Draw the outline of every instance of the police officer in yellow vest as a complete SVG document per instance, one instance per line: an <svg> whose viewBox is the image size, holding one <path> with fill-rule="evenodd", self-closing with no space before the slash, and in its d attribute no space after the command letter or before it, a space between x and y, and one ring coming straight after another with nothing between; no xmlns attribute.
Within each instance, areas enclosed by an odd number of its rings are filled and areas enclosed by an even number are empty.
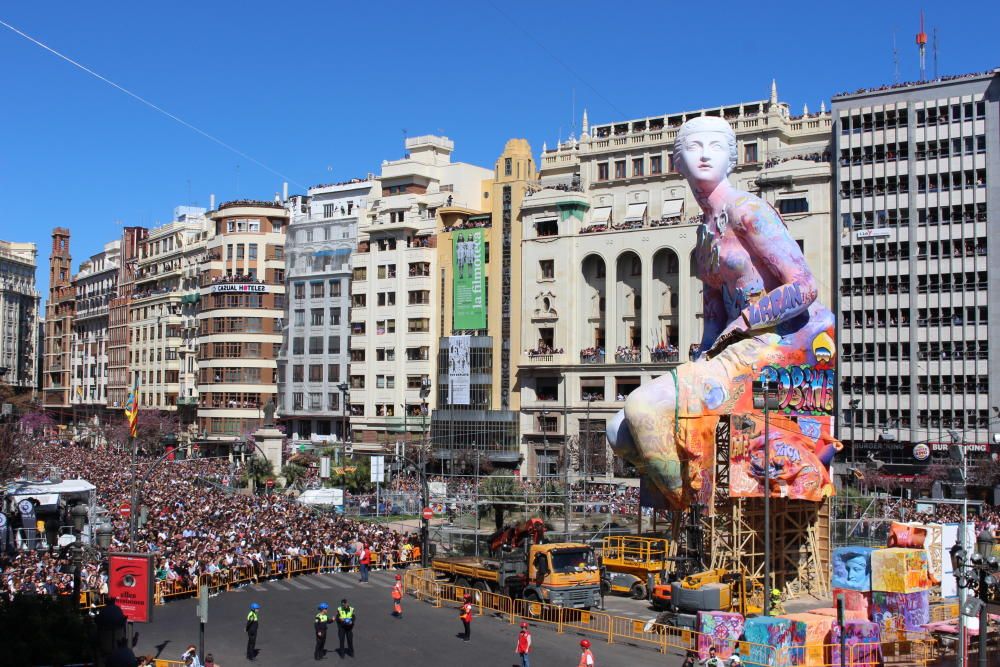
<svg viewBox="0 0 1000 667"><path fill-rule="evenodd" d="M318 605L318 611L314 619L315 641L314 660L322 660L326 653L325 646L327 635L327 626L332 622L329 617L328 612L328 604L323 602Z"/></svg>
<svg viewBox="0 0 1000 667"><path fill-rule="evenodd" d="M343 658L345 647L345 637L347 641L347 655L354 656L353 636L354 625L356 621L355 610L348 603L347 599L342 599L341 605L337 610L338 635L339 639L339 653Z"/></svg>
<svg viewBox="0 0 1000 667"><path fill-rule="evenodd" d="M259 615L260 605L255 602L250 605L250 609L247 616L246 628L247 638L246 656L249 661L254 661L257 652L255 647L259 623Z"/></svg>

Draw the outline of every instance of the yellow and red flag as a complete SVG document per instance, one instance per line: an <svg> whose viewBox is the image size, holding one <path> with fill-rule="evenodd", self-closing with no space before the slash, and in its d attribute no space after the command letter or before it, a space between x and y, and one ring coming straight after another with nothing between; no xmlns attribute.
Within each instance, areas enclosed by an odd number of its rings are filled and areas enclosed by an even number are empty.
<svg viewBox="0 0 1000 667"><path fill-rule="evenodd" d="M136 373L133 386L126 400L124 412L129 424L130 436L134 438L137 434L137 424L139 400L139 374Z"/></svg>

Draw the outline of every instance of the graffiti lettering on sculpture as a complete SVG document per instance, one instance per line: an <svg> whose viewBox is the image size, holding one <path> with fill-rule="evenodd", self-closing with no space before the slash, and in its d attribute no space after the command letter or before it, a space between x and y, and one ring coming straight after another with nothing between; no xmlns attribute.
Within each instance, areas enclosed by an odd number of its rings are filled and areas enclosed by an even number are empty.
<svg viewBox="0 0 1000 667"><path fill-rule="evenodd" d="M762 296L758 301L747 308L747 320L751 328L757 328L780 322L785 315L801 309L804 303L800 285L795 282L778 288L771 292Z"/></svg>
<svg viewBox="0 0 1000 667"><path fill-rule="evenodd" d="M834 410L835 371L826 369L820 369L807 365L799 365L790 367L768 366L761 372L761 380L776 388L779 408L788 414L807 415L832 415Z"/></svg>

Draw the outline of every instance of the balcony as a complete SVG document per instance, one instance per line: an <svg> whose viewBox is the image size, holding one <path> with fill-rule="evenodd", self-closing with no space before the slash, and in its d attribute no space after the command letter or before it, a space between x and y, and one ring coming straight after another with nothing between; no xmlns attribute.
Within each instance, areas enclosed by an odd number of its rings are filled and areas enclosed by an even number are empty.
<svg viewBox="0 0 1000 667"><path fill-rule="evenodd" d="M605 352L601 349L588 348L580 351L580 364L589 364L596 365L605 363Z"/></svg>

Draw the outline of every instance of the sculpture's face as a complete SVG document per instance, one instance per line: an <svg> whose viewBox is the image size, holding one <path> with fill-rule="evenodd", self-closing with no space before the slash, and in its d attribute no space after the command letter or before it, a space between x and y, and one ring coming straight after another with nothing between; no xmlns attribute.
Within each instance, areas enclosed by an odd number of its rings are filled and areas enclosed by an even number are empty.
<svg viewBox="0 0 1000 667"><path fill-rule="evenodd" d="M714 186L726 179L730 156L727 136L721 132L704 131L692 133L683 143L682 161L685 174L690 181Z"/></svg>

